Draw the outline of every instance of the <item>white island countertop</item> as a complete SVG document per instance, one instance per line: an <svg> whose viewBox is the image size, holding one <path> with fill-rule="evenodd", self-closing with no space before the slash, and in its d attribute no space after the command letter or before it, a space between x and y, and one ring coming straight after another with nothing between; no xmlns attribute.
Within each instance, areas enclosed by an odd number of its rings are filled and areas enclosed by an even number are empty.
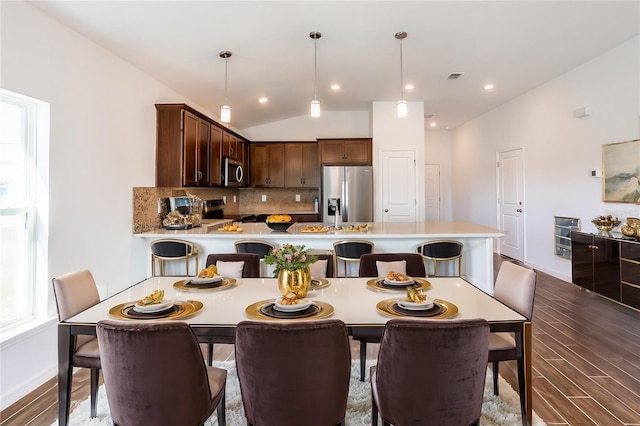
<svg viewBox="0 0 640 426"><path fill-rule="evenodd" d="M208 254L217 253L235 253L235 241L244 239L268 241L277 246L288 244L304 245L313 250L332 250L334 242L344 240L366 240L374 243L374 253L400 253L415 252L417 245L427 241L440 240L454 240L463 243L462 276L485 292L493 294L493 256L495 240L504 234L499 230L470 222L398 222L390 223L374 222L369 224L366 232L357 232L341 230L332 230L323 233L301 232L302 228L311 225L322 225L317 223L295 223L285 232L272 231L265 223L242 223L243 232L230 232L220 231L221 223L210 223L188 230L171 230L159 229L133 235L136 237L151 241L159 239L180 239L192 242L199 247L199 263L204 266ZM353 270L349 272L357 276L358 270Z"/></svg>
<svg viewBox="0 0 640 426"><path fill-rule="evenodd" d="M145 238L162 238L173 237L177 238L190 236L198 238L228 238L233 240L248 238L289 238L293 240L308 239L328 239L335 240L337 235L350 238L384 238L413 237L420 236L430 238L498 237L504 235L501 231L471 222L382 222L368 223L368 230L364 232L357 232L332 229L328 232L319 233L299 231L305 227L311 225L322 225L318 223L294 223L286 232L273 231L264 223L242 223L243 232L232 232L218 231L223 224L230 221L221 221L214 223L206 223L201 226L186 230L174 230L158 229L134 235Z"/></svg>

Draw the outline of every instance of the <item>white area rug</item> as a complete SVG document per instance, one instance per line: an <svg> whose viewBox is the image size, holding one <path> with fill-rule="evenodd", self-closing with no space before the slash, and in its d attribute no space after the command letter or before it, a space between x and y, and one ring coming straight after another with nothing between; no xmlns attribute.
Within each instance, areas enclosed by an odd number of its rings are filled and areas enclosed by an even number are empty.
<svg viewBox="0 0 640 426"><path fill-rule="evenodd" d="M481 425L486 426L492 425L509 426L521 425L520 408L518 395L502 377L499 378L500 396L493 396L492 376L491 370L487 369ZM371 422L371 414L370 387L368 379L364 382L359 381L359 361L352 361L351 378L346 419L346 426L369 426ZM215 366L226 369L228 373L226 392L226 417L228 426L246 426L246 420L244 416L240 391L234 361L214 362ZM105 388L101 386L99 390L98 410L98 417L90 419L90 403L89 399L83 401L70 415L70 425L81 426L99 425L104 426L112 426ZM534 411L533 420L533 426L546 426ZM208 426L218 425L215 412L204 425Z"/></svg>

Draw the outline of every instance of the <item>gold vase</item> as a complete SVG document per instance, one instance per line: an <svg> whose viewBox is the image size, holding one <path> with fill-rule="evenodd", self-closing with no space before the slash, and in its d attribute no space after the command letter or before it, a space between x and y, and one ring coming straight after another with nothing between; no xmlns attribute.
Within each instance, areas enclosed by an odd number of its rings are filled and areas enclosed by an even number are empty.
<svg viewBox="0 0 640 426"><path fill-rule="evenodd" d="M297 270L280 270L278 276L278 286L281 293L284 296L292 292L299 298L304 298L308 291L311 280L311 275L310 268L306 267L305 269Z"/></svg>

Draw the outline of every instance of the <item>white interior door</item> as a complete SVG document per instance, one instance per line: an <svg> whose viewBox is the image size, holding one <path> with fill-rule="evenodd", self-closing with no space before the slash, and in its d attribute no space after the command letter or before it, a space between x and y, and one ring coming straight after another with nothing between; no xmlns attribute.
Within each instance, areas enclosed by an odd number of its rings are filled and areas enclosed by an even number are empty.
<svg viewBox="0 0 640 426"><path fill-rule="evenodd" d="M440 209L441 205L440 194L440 165L437 164L433 165L425 165L425 221L440 221Z"/></svg>
<svg viewBox="0 0 640 426"><path fill-rule="evenodd" d="M523 160L522 149L498 153L498 183L499 229L503 231L505 235L499 239L499 249L501 254L520 261L524 261L524 197Z"/></svg>
<svg viewBox="0 0 640 426"><path fill-rule="evenodd" d="M417 208L415 175L416 177L415 151L401 151L381 150L382 162L382 203L383 213L382 217L384 222L414 222L416 218L416 208Z"/></svg>

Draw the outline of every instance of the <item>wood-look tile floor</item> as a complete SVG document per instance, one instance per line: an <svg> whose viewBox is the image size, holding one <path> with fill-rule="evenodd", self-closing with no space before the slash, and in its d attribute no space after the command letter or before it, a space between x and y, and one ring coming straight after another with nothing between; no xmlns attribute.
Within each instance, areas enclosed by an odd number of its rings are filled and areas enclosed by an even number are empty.
<svg viewBox="0 0 640 426"><path fill-rule="evenodd" d="M538 271L533 323L533 408L548 425L569 425L573 426L596 425L640 425L640 312L626 308ZM48 426L57 420L57 392L56 379L52 378L33 392L0 413L0 426ZM88 396L88 374L83 369L74 374L72 408ZM500 372L516 390L515 362L501 363ZM216 345L215 360L233 359L233 345ZM377 355L377 345L369 344L367 357L374 360ZM357 357L359 343L352 343L352 354ZM504 259L495 255L495 271Z"/></svg>

